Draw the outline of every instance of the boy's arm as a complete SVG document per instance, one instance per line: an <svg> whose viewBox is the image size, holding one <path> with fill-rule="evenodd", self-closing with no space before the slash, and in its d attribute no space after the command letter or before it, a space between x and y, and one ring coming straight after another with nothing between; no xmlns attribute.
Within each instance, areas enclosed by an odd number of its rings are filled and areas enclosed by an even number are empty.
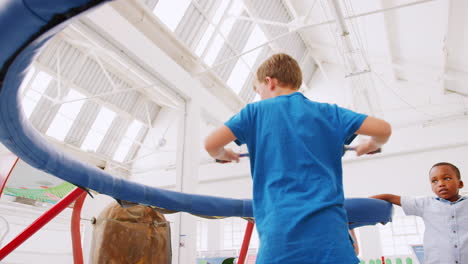
<svg viewBox="0 0 468 264"><path fill-rule="evenodd" d="M205 143L205 149L213 158L226 161L234 161L239 162L239 154L232 151L232 150L224 148L225 146L236 139L236 137L229 128L225 124L214 131L206 138Z"/></svg>
<svg viewBox="0 0 468 264"><path fill-rule="evenodd" d="M380 195L375 195L368 198L381 199L379 200L384 200L391 203L396 205L401 206L401 196L399 196L391 194L378 194Z"/></svg>
<svg viewBox="0 0 468 264"><path fill-rule="evenodd" d="M392 132L390 124L383 120L369 116L364 120L364 121L356 132L356 134L370 136L371 138L361 143L356 146L356 152L358 156L362 155L378 150L381 146L387 142Z"/></svg>
<svg viewBox="0 0 468 264"><path fill-rule="evenodd" d="M356 255L359 255L359 246L356 235L355 234L354 229L349 229L349 233L351 236L353 240L352 243L353 241L353 247Z"/></svg>

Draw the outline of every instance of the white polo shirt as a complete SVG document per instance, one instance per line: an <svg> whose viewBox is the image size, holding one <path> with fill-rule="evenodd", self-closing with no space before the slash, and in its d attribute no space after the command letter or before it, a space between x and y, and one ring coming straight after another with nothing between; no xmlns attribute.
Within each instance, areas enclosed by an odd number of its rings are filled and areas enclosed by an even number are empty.
<svg viewBox="0 0 468 264"><path fill-rule="evenodd" d="M462 196L454 203L438 197L424 197L420 198L408 197L402 197L401 200L402 207L406 215L414 215L422 217L425 225L424 242L424 264L468 264L468 200L466 196Z"/></svg>

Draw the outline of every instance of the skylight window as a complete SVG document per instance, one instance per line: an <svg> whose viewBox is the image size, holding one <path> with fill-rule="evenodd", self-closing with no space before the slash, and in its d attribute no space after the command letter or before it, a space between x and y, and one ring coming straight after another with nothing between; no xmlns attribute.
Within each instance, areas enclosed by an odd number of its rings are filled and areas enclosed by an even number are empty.
<svg viewBox="0 0 468 264"><path fill-rule="evenodd" d="M228 1L223 1L220 6L217 10L213 18L212 24L216 25L220 23L221 18L224 13L227 13L228 18L221 24L219 28L219 32L214 32L214 25L209 25L205 33L199 43L195 51L198 56L202 56L203 52L205 52L205 56L203 56L203 60L207 65L212 66L216 58L224 44L227 37L232 29L233 26L236 21L235 17L239 16L243 12L244 7L241 1L234 1L227 12L226 11L228 5ZM209 39L213 39L211 43L209 43ZM213 33L215 36L213 37ZM203 50L208 49L205 51Z"/></svg>
<svg viewBox="0 0 468 264"><path fill-rule="evenodd" d="M249 38L242 52L245 52L259 46L267 41L267 39L263 32L259 27L260 26L256 25ZM253 51L248 53L243 56L244 61L247 63L250 68L253 68L256 61L261 50L261 48L258 48Z"/></svg>
<svg viewBox="0 0 468 264"><path fill-rule="evenodd" d="M72 125L79 113L85 101L79 101L66 103L68 101L84 99L85 97L84 95L71 88L64 100L65 103L62 104L58 112L54 118L46 133L47 135L52 137L60 141L64 141L64 140Z"/></svg>
<svg viewBox="0 0 468 264"><path fill-rule="evenodd" d="M35 77L30 86L30 87L24 95L23 100L23 108L25 115L29 118L32 113L37 105L42 96L49 85L52 79L50 75L42 71L40 71ZM28 78L32 78L34 71L35 71L33 67L28 73L22 85L26 86L29 81Z"/></svg>
<svg viewBox="0 0 468 264"><path fill-rule="evenodd" d="M220 22L221 18L225 11L229 2L230 1L224 0L223 0L219 7L217 9L215 15L214 14L211 25L210 23L202 38L198 44L196 48L195 53L199 56L201 56L203 52L206 48L208 44L208 43L212 36L214 32L215 27L212 25L216 25Z"/></svg>
<svg viewBox="0 0 468 264"><path fill-rule="evenodd" d="M113 157L115 161L123 162L126 157L138 134L143 125L142 123L136 120L134 120L128 128L126 133Z"/></svg>
<svg viewBox="0 0 468 264"><path fill-rule="evenodd" d="M261 48L259 48L242 56L237 62L227 82L228 86L238 94L244 85L246 80L254 66L257 59L260 53ZM242 52L248 51L260 45L267 41L267 40L262 30L257 26L255 26Z"/></svg>
<svg viewBox="0 0 468 264"><path fill-rule="evenodd" d="M88 151L96 151L101 143L108 130L116 116L116 113L112 111L105 107L102 107L99 112L94 122L83 143L81 149Z"/></svg>
<svg viewBox="0 0 468 264"><path fill-rule="evenodd" d="M219 34L216 34L211 45L208 50L208 51L203 59L209 66L212 66L219 52L223 46L225 41L224 41L223 37Z"/></svg>
<svg viewBox="0 0 468 264"><path fill-rule="evenodd" d="M36 70L35 71L35 67L31 67L28 71L20 87L21 94L22 93L23 93L25 88L27 87Z"/></svg>
<svg viewBox="0 0 468 264"><path fill-rule="evenodd" d="M214 27L211 25L209 25L202 38L198 44L195 51L196 55L201 56L203 52L208 44L209 40L214 32Z"/></svg>
<svg viewBox="0 0 468 264"><path fill-rule="evenodd" d="M228 18L224 21L220 28L221 33L225 36L229 36L228 35L231 31L233 26L236 21L236 17L240 16L243 12L244 8L242 1L233 1L233 3L229 9L227 13Z"/></svg>
<svg viewBox="0 0 468 264"><path fill-rule="evenodd" d="M183 17L191 2L191 0L179 0L175 1L169 0L159 0L153 12L170 30L175 31L175 30Z"/></svg>
<svg viewBox="0 0 468 264"><path fill-rule="evenodd" d="M239 93L243 86L247 77L248 77L250 72L250 69L242 60L238 60L227 82L227 84L234 92Z"/></svg>
<svg viewBox="0 0 468 264"><path fill-rule="evenodd" d="M229 1L227 0L223 0L220 5L217 9L215 15L213 17L212 21L215 25L219 23L221 18L225 11L228 5Z"/></svg>

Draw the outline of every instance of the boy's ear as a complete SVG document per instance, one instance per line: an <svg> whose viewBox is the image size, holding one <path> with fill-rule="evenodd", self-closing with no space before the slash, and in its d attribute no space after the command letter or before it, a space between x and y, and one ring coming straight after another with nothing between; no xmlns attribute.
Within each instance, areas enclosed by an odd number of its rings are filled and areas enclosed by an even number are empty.
<svg viewBox="0 0 468 264"><path fill-rule="evenodd" d="M267 85L270 90L274 90L276 88L277 80L274 78L272 78L267 76L265 80Z"/></svg>
<svg viewBox="0 0 468 264"><path fill-rule="evenodd" d="M459 189L463 188L464 186L463 180L462 182L460 179L459 184Z"/></svg>

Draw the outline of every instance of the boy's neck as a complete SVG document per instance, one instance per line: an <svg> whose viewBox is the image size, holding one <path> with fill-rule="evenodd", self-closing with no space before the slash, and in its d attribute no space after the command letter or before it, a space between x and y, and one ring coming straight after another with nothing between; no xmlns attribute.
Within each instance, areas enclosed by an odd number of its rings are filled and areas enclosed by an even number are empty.
<svg viewBox="0 0 468 264"><path fill-rule="evenodd" d="M273 93L274 97L285 95L288 95L300 91L298 90L287 87L276 86L276 88Z"/></svg>
<svg viewBox="0 0 468 264"><path fill-rule="evenodd" d="M453 202L455 202L459 200L462 196L459 194L457 194L457 195L448 199L443 198L438 196L437 197L446 201Z"/></svg>

